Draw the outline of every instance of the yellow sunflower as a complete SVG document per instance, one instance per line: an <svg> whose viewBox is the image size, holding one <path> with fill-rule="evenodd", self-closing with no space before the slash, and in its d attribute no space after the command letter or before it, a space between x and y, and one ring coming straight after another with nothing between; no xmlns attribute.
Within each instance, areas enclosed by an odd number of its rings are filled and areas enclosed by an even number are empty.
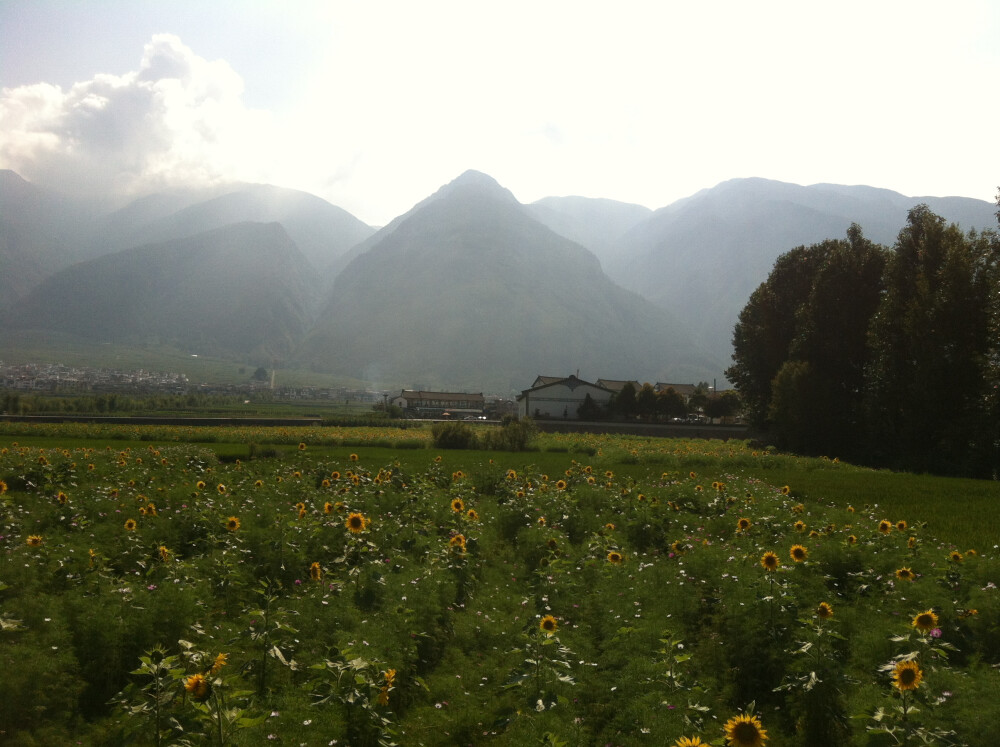
<svg viewBox="0 0 1000 747"><path fill-rule="evenodd" d="M168 562L170 558L171 554L169 549L165 545L161 545L158 549L159 556L163 562Z"/></svg>
<svg viewBox="0 0 1000 747"><path fill-rule="evenodd" d="M224 653L219 653L216 657L210 670L210 674L217 674L228 662L228 654Z"/></svg>
<svg viewBox="0 0 1000 747"><path fill-rule="evenodd" d="M952 551L949 556L949 559L953 562L960 563L965 559L962 553L958 551Z"/></svg>
<svg viewBox="0 0 1000 747"><path fill-rule="evenodd" d="M892 531L893 525L889 520L884 519L880 521L878 527L878 531L884 534L888 534Z"/></svg>
<svg viewBox="0 0 1000 747"><path fill-rule="evenodd" d="M556 488L559 490L565 490L567 486L567 482L565 480L559 479L556 484Z"/></svg>
<svg viewBox="0 0 1000 747"><path fill-rule="evenodd" d="M460 498L456 498L451 501L451 510L456 513L459 513L463 512L465 508L463 500Z"/></svg>
<svg viewBox="0 0 1000 747"><path fill-rule="evenodd" d="M900 661L895 666L892 673L893 685L900 691L916 690L919 686L923 678L923 674L918 664L914 661Z"/></svg>
<svg viewBox="0 0 1000 747"><path fill-rule="evenodd" d="M41 545L43 541L43 537L39 535L29 535L26 541L28 546L33 547L37 547Z"/></svg>
<svg viewBox="0 0 1000 747"><path fill-rule="evenodd" d="M552 635L558 630L558 623L555 617L551 615L546 615L540 620L539 627L541 631L548 635Z"/></svg>
<svg viewBox="0 0 1000 747"><path fill-rule="evenodd" d="M220 483L217 487L217 490L219 494L225 494L227 489L225 485Z"/></svg>
<svg viewBox="0 0 1000 747"><path fill-rule="evenodd" d="M847 543L852 545L856 544L857 540L856 536L852 534L847 537Z"/></svg>
<svg viewBox="0 0 1000 747"><path fill-rule="evenodd" d="M796 562L802 562L808 557L808 551L806 547L798 544L792 546L790 553L790 557Z"/></svg>
<svg viewBox="0 0 1000 747"><path fill-rule="evenodd" d="M899 580L904 581L911 581L915 580L915 575L909 567L904 567L897 570L895 575Z"/></svg>
<svg viewBox="0 0 1000 747"><path fill-rule="evenodd" d="M803 532L807 525L803 521L799 520L795 522L794 527L795 531L799 532Z"/></svg>
<svg viewBox="0 0 1000 747"><path fill-rule="evenodd" d="M322 578L322 570L321 566L319 562L314 562L309 566L310 579L314 581L320 581Z"/></svg>
<svg viewBox="0 0 1000 747"><path fill-rule="evenodd" d="M130 518L125 521L124 525L125 531L134 531L137 526L136 520Z"/></svg>
<svg viewBox="0 0 1000 747"><path fill-rule="evenodd" d="M708 747L708 744L704 742L698 737L681 737L675 741L673 747Z"/></svg>
<svg viewBox="0 0 1000 747"><path fill-rule="evenodd" d="M938 627L939 618L931 609L915 615L912 621L912 626L919 631L924 632L930 631Z"/></svg>
<svg viewBox="0 0 1000 747"><path fill-rule="evenodd" d="M466 514L466 518L470 521L474 522L479 520L478 512L474 509L469 508Z"/></svg>
<svg viewBox="0 0 1000 747"><path fill-rule="evenodd" d="M204 700L210 694L210 684L203 674L195 674L185 678L184 683L185 690L192 695L195 699Z"/></svg>
<svg viewBox="0 0 1000 747"><path fill-rule="evenodd" d="M227 520L226 527L228 531L234 532L240 529L241 523L238 517L234 516L230 516Z"/></svg>
<svg viewBox="0 0 1000 747"><path fill-rule="evenodd" d="M762 555L760 562L766 571L771 572L775 571L780 566L780 561L777 555L771 551L767 551Z"/></svg>
<svg viewBox="0 0 1000 747"><path fill-rule="evenodd" d="M624 559L623 555L619 552L615 551L610 551L607 555L608 561L613 564L621 564Z"/></svg>
<svg viewBox="0 0 1000 747"><path fill-rule="evenodd" d="M361 513L355 513L348 514L345 525L351 532L356 534L364 531L367 525L368 521Z"/></svg>
<svg viewBox="0 0 1000 747"><path fill-rule="evenodd" d="M724 726L725 736L732 747L762 747L767 740L767 735L758 717L743 714L730 718Z"/></svg>
<svg viewBox="0 0 1000 747"><path fill-rule="evenodd" d="M897 521L895 526L898 531L903 532L907 530L908 526L908 521L902 520Z"/></svg>
<svg viewBox="0 0 1000 747"><path fill-rule="evenodd" d="M821 602L816 609L816 615L821 619L828 619L832 617L834 613L831 605L826 602Z"/></svg>
<svg viewBox="0 0 1000 747"><path fill-rule="evenodd" d="M355 462L359 460L359 456L355 453L351 453L349 456L349 460L353 462Z"/></svg>
<svg viewBox="0 0 1000 747"><path fill-rule="evenodd" d="M786 485L781 488L781 491L782 495L789 495L791 491L790 486Z"/></svg>
<svg viewBox="0 0 1000 747"><path fill-rule="evenodd" d="M743 532L747 531L751 527L751 522L748 518L742 517L738 520L737 527L738 531Z"/></svg>

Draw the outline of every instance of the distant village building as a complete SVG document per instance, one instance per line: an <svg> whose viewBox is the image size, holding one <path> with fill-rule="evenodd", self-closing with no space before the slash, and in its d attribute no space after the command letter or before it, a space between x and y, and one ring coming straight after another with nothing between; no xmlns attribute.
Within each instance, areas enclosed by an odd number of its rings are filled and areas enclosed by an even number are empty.
<svg viewBox="0 0 1000 747"><path fill-rule="evenodd" d="M477 416L482 415L485 405L485 399L483 393L461 393L402 390L401 394L391 399L390 404L397 406L410 413L423 416L434 416L447 414L451 416Z"/></svg>
<svg viewBox="0 0 1000 747"><path fill-rule="evenodd" d="M567 377L555 377L541 376L537 377L531 388L522 391L517 398L519 417L525 417L574 419L578 417L578 410L589 395L594 404L606 408L614 393L611 389L579 379L574 374Z"/></svg>
<svg viewBox="0 0 1000 747"><path fill-rule="evenodd" d="M631 384L637 393L642 388L642 384L634 380L614 380L601 378L596 381L596 384L612 391L615 395L619 394L625 385L626 384Z"/></svg>

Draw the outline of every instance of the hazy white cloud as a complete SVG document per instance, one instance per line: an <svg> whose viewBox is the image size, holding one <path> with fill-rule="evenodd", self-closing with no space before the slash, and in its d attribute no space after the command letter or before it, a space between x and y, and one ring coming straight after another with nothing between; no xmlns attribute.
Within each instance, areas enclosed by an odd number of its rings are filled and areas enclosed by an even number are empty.
<svg viewBox="0 0 1000 747"><path fill-rule="evenodd" d="M243 80L225 61L206 62L172 35L156 35L145 47L138 70L119 76L101 74L63 90L55 85L41 84L5 89L0 100L0 164L33 181L70 192L128 195L177 184L202 185L220 181L255 177L260 171L261 141L273 138L271 114L249 110L242 104Z"/></svg>

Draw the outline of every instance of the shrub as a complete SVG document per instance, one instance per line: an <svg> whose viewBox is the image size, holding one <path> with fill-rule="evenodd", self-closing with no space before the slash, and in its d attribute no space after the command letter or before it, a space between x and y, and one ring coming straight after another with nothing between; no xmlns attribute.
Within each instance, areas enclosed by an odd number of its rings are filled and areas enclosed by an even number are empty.
<svg viewBox="0 0 1000 747"><path fill-rule="evenodd" d="M470 426L461 422L444 422L435 424L432 428L433 442L435 447L443 449L476 449L479 444L476 435Z"/></svg>

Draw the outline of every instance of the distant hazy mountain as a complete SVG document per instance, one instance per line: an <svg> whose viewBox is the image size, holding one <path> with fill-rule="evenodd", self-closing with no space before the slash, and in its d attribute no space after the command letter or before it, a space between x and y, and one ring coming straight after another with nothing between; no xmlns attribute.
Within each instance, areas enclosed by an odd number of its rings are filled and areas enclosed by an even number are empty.
<svg viewBox="0 0 1000 747"><path fill-rule="evenodd" d="M352 247L374 233L375 229L365 224L346 211L318 197L304 192L267 185L240 185L222 194L182 192L149 196L139 199L108 217L100 226L94 237L93 254L149 243L191 236L228 225L247 221L280 223L305 256L319 272L328 272L331 265Z"/></svg>
<svg viewBox="0 0 1000 747"><path fill-rule="evenodd" d="M306 331L316 304L315 277L308 262L279 223L241 223L182 239L130 249L71 266L46 279L4 317L3 323L12 328L56 331L99 342L169 344L198 353L253 354L264 357L286 354Z"/></svg>
<svg viewBox="0 0 1000 747"><path fill-rule="evenodd" d="M338 275L329 304L300 350L300 357L319 369L373 380L414 385L508 390L525 388L538 373L580 373L592 377L687 380L709 377L719 369L697 350L682 328L648 302L610 282L592 252L544 227L507 191L486 175L469 171L367 240L368 247Z"/></svg>
<svg viewBox="0 0 1000 747"><path fill-rule="evenodd" d="M996 228L995 204L967 198L907 197L885 189L820 184L807 187L762 179L740 179L728 181L662 208L621 236L604 266L610 276L678 317L688 331L716 357L730 358L733 328L752 291L765 280L778 256L791 248L832 238L843 238L852 221L859 224L869 239L891 246L904 223L908 209L924 202L935 212L965 229Z"/></svg>
<svg viewBox="0 0 1000 747"><path fill-rule="evenodd" d="M92 216L73 200L30 184L12 171L0 169L0 308L7 306L24 296L46 276L73 261L73 254L70 248L73 238L86 230Z"/></svg>
<svg viewBox="0 0 1000 747"><path fill-rule="evenodd" d="M653 211L643 206L606 199L574 197L546 197L527 206L534 217L554 231L588 248L605 264L620 238L628 231L651 216Z"/></svg>

